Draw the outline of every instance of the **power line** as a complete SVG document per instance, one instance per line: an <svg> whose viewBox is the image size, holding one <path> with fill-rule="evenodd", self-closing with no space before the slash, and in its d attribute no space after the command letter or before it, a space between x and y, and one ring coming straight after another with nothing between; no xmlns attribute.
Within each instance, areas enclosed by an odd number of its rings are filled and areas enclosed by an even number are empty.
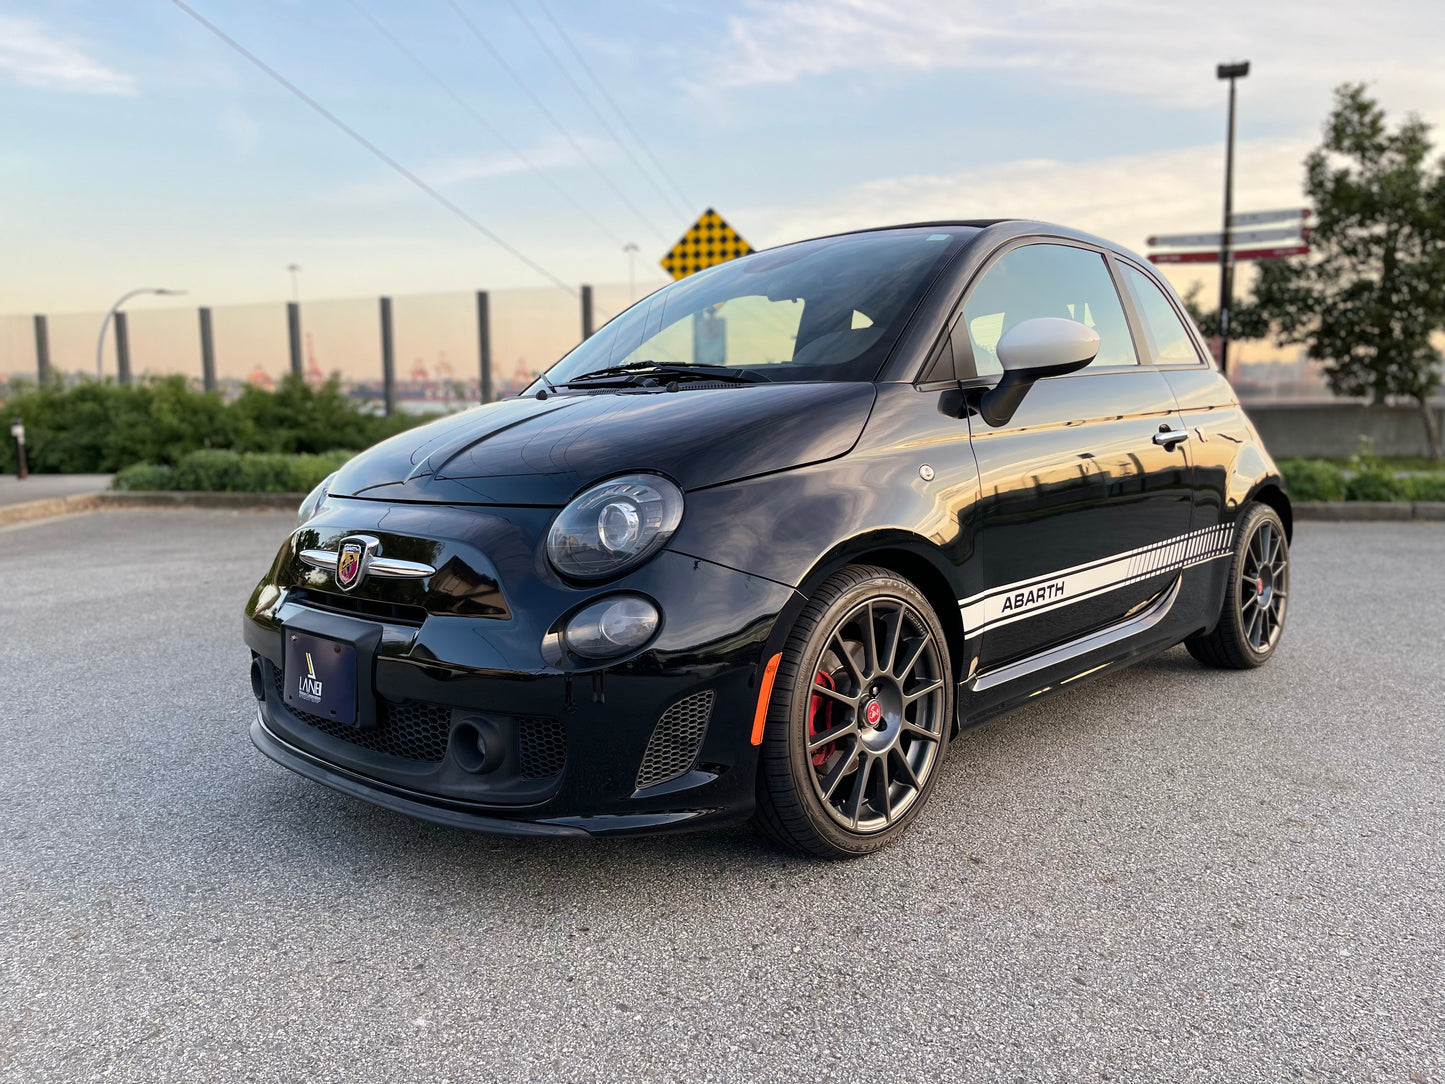
<svg viewBox="0 0 1445 1084"><path fill-rule="evenodd" d="M614 193L664 244L669 243L667 238L584 150L580 144L543 103L485 35L465 13L455 0L446 0L449 5L473 35L487 50L500 67L504 70L581 157Z"/></svg>
<svg viewBox="0 0 1445 1084"><path fill-rule="evenodd" d="M685 218L687 213L678 209L671 196L657 183L631 150L620 138L607 120L552 48L537 30L514 0L508 0L509 5L517 16L591 112L605 132L623 151L644 178L663 199L671 205L674 212Z"/></svg>
<svg viewBox="0 0 1445 1084"><path fill-rule="evenodd" d="M577 201L551 176L530 160L527 155L514 145L479 111L463 98L428 65L393 34L358 0L349 0L352 6L381 34L427 76L460 107L519 160L551 186L560 196L616 245L624 244L621 239Z"/></svg>
<svg viewBox="0 0 1445 1084"><path fill-rule="evenodd" d="M542 0L534 0L537 6L551 23L570 52L607 102L616 113L624 126L646 155L657 171L681 200L684 207L693 207L692 203L629 120L626 114L611 95L575 45L561 24Z"/></svg>
<svg viewBox="0 0 1445 1084"><path fill-rule="evenodd" d="M578 296L578 290L562 280L499 236L339 118L182 0L170 1L233 49L394 170L501 248L572 296Z"/></svg>

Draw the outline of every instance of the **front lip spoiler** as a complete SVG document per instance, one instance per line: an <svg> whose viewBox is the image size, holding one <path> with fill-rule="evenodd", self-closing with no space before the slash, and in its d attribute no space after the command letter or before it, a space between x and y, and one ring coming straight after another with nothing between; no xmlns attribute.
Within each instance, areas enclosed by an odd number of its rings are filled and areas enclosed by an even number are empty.
<svg viewBox="0 0 1445 1084"><path fill-rule="evenodd" d="M500 835L590 838L593 833L572 825L512 820L466 812L412 799L367 783L352 775L320 763L272 733L265 725L258 707L257 716L250 728L251 739L260 752L282 766L343 793L396 812L441 825Z"/></svg>

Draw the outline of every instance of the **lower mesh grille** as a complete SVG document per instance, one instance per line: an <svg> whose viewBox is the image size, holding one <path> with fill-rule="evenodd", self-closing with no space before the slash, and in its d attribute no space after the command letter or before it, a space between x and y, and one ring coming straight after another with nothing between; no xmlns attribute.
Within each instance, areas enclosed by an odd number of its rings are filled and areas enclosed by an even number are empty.
<svg viewBox="0 0 1445 1084"><path fill-rule="evenodd" d="M287 703L286 708L300 721L330 736L360 747L402 759L438 764L445 758L451 723L451 708L409 701L398 703L378 699L378 728L365 731L349 724L307 713ZM283 678L280 669L272 665L270 669L278 696L285 704Z"/></svg>
<svg viewBox="0 0 1445 1084"><path fill-rule="evenodd" d="M687 773L693 767L706 732L715 693L709 690L681 700L668 709L659 720L649 740L636 778L636 789L641 789L674 779Z"/></svg>
<svg viewBox="0 0 1445 1084"><path fill-rule="evenodd" d="M559 722L549 719L535 719L525 718L518 721L518 736L520 775L524 778L540 779L552 777L560 773L565 765L566 745L565 730Z"/></svg>

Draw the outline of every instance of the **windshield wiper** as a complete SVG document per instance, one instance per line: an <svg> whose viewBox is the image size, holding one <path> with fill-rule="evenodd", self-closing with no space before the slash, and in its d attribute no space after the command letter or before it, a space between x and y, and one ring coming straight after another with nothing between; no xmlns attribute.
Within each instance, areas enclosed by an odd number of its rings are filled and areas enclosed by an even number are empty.
<svg viewBox="0 0 1445 1084"><path fill-rule="evenodd" d="M609 378L622 378L624 383L635 383L652 376L665 377L672 381L682 380L719 381L734 383L750 383L769 382L769 378L753 370L722 365L682 363L664 363L647 360L608 367L579 375L563 382L560 386L566 387L586 384L596 380L605 380Z"/></svg>

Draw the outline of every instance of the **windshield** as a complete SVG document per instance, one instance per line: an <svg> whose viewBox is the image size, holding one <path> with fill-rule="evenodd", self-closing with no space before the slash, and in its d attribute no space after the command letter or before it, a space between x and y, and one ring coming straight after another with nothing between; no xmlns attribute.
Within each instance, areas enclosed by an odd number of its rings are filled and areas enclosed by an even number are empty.
<svg viewBox="0 0 1445 1084"><path fill-rule="evenodd" d="M723 366L749 370L773 381L873 380L921 298L946 263L976 230L968 227L925 227L862 233L799 243L733 260L671 284L623 312L547 371L548 380L559 386L585 375L621 366L676 365Z"/></svg>

